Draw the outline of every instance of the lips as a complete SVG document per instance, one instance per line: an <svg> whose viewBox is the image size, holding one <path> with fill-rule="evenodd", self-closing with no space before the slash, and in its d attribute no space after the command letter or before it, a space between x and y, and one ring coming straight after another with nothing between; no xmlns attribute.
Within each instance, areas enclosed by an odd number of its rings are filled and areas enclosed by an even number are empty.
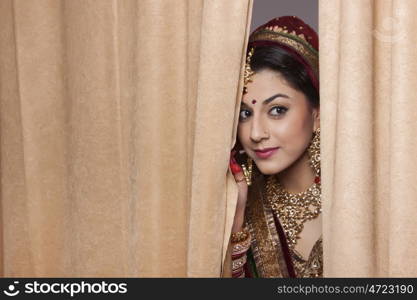
<svg viewBox="0 0 417 300"><path fill-rule="evenodd" d="M264 159L268 158L274 154L279 148L280 147L277 147L273 148L267 148L260 150L255 150L255 153L259 159L260 158Z"/></svg>

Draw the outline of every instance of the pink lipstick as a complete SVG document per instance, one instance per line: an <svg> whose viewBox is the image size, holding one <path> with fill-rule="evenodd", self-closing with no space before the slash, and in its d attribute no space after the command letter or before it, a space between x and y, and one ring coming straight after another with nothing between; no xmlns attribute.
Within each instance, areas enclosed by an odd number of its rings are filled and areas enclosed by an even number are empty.
<svg viewBox="0 0 417 300"><path fill-rule="evenodd" d="M279 148L280 147L277 147L273 148L267 148L260 150L255 150L255 155L256 153L257 157L264 159L268 158L274 154Z"/></svg>

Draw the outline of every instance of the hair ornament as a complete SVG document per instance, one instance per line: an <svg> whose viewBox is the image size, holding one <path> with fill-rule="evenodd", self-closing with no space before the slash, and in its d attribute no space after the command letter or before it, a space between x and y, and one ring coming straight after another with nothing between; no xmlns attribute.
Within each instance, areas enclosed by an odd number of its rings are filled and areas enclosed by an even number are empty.
<svg viewBox="0 0 417 300"><path fill-rule="evenodd" d="M252 70L250 65L251 61L251 57L253 56L254 52L254 48L252 47L249 52L247 56L246 61L244 75L244 84L243 93L246 94L247 92L247 86L249 82L252 82L251 76L252 77L254 73Z"/></svg>

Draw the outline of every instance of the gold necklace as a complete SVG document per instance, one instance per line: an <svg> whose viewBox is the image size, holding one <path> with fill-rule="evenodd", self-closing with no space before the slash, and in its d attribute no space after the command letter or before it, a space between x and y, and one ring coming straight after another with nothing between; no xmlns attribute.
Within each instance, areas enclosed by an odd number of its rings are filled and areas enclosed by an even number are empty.
<svg viewBox="0 0 417 300"><path fill-rule="evenodd" d="M304 192L296 194L292 194L286 191L275 176L271 176L267 179L266 190L266 196L270 204L273 211L278 218L286 234L289 247L293 250L299 238L299 236L303 229L306 221L311 220L319 216L321 212L321 187L320 183L315 183Z"/></svg>

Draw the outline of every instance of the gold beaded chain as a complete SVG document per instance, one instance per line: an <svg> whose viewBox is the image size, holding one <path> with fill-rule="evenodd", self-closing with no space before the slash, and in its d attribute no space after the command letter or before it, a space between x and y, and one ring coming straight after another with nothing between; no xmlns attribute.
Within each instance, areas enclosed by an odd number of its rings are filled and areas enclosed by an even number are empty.
<svg viewBox="0 0 417 300"><path fill-rule="evenodd" d="M296 194L292 194L286 191L275 176L271 176L267 179L266 188L266 196L274 212L278 218L286 234L289 247L293 250L299 238L299 236L303 229L306 221L311 220L319 216L321 212L321 183L315 183L304 192Z"/></svg>

